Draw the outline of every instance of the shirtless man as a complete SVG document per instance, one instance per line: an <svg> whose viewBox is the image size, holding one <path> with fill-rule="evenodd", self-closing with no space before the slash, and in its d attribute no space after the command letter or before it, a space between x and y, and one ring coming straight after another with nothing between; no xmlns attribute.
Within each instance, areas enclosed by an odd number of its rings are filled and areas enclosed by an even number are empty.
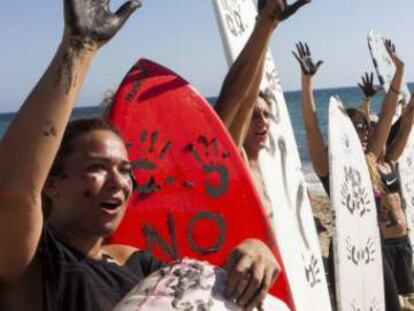
<svg viewBox="0 0 414 311"><path fill-rule="evenodd" d="M258 92L263 74L266 55L272 34L281 22L293 15L300 8L311 0L298 0L292 4L288 5L286 0L262 0L258 2L259 14L253 32L242 51L230 69L224 81L215 109L218 114L228 129L248 166L269 219L273 217L270 199L263 181L258 161L260 151L264 148L269 137L270 124L272 117L271 104L265 92Z"/></svg>

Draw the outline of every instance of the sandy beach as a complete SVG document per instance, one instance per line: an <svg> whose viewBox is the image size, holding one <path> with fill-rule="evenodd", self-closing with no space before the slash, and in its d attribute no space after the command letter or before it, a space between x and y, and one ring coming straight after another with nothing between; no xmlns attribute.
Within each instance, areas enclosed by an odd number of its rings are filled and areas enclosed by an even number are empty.
<svg viewBox="0 0 414 311"><path fill-rule="evenodd" d="M330 208L330 199L326 196L318 195L310 193L310 197L311 203L314 216L318 218L323 226L328 230L319 234L319 238L321 246L322 255L326 257L328 256L329 242L331 236L333 231L333 219L332 214Z"/></svg>

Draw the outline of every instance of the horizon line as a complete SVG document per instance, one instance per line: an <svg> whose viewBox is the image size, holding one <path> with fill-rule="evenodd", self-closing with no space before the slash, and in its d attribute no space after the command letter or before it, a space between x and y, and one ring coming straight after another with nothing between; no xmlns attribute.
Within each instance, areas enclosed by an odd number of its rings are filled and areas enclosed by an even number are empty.
<svg viewBox="0 0 414 311"><path fill-rule="evenodd" d="M319 88L312 90L315 91L324 91L336 89L341 89L358 88L357 84L356 86L345 86L325 87ZM74 106L74 109L81 108L94 108L99 107L99 103L95 105L81 105L77 107L76 108L77 105ZM294 93L301 92L301 89L298 89L294 90L284 90L283 93ZM20 109L18 109L14 111L10 111L0 112L0 114L15 114ZM211 95L205 96L201 94L203 96L207 99L212 98L216 98L219 96L218 94L213 96ZM405 82L409 85L414 83L414 81L410 82Z"/></svg>

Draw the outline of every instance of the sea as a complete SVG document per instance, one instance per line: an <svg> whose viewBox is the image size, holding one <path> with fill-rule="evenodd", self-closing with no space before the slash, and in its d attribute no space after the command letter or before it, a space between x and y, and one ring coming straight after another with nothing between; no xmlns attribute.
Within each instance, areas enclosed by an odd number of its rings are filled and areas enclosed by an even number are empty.
<svg viewBox="0 0 414 311"><path fill-rule="evenodd" d="M318 179L313 170L307 149L306 135L303 123L302 110L302 104L301 91L289 91L284 93L294 132L302 163L302 168L310 191L317 194L323 195L324 191ZM327 137L327 128L329 97L338 95L345 107L357 107L360 105L362 96L361 90L357 87L343 87L341 88L320 89L314 91L315 104L317 108L317 113L320 126L326 141ZM93 105L86 107L78 107L73 110L72 118L92 117L98 115L100 110L98 105ZM16 113L4 113L0 115L0 137L3 135ZM374 98L372 104L372 111L378 114L384 97L384 93L379 93ZM208 100L213 106L218 97L207 97ZM412 92L414 89L414 83L407 84Z"/></svg>

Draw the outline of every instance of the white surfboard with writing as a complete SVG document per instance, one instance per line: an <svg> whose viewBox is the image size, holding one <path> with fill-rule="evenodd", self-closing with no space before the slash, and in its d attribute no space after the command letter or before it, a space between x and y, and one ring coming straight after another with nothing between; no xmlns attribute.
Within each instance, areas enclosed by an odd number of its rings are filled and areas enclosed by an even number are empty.
<svg viewBox="0 0 414 311"><path fill-rule="evenodd" d="M374 197L367 165L361 144L353 125L339 100L332 97L330 101L329 114L329 150L330 172L330 190L332 206L335 217L334 246L336 291L338 310L373 310L378 311L385 310L380 234Z"/></svg>
<svg viewBox="0 0 414 311"><path fill-rule="evenodd" d="M273 221L276 239L290 284L296 310L316 311L332 310L324 270L319 243L306 185L302 171L300 158L284 96L270 51L268 51L266 58L265 72L262 82L261 89L270 95L272 102L272 112L274 117L270 130L270 138L268 148L260 153L260 165L265 185L271 200L274 214ZM233 63L241 51L253 30L257 12L252 0L213 0L214 7L225 52L229 66Z"/></svg>
<svg viewBox="0 0 414 311"><path fill-rule="evenodd" d="M389 90L396 68L385 47L384 40L383 36L378 32L374 30L371 30L368 35L367 39L370 52L377 75L380 82L385 91ZM397 118L401 115L402 109L408 102L410 97L410 93L407 86L403 81L402 85L401 90L400 100L403 100L403 104L397 108L396 117Z"/></svg>

